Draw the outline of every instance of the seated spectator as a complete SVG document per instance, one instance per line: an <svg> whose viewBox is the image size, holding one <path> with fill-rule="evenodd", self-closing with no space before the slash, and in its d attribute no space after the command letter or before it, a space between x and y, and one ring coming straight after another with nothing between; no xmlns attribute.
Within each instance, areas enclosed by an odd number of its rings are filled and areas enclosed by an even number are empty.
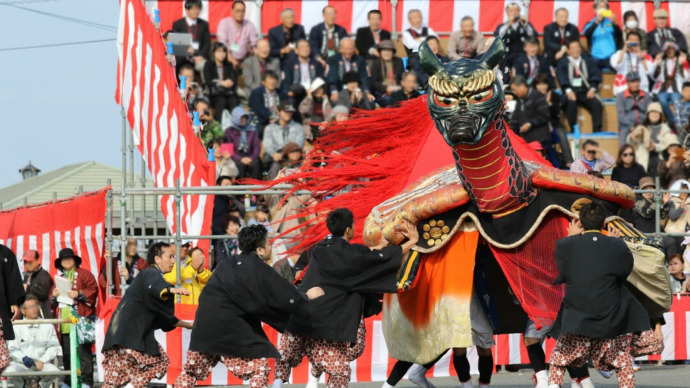
<svg viewBox="0 0 690 388"><path fill-rule="evenodd" d="M233 65L228 59L228 51L224 44L219 42L215 42L212 47L211 58L204 64L204 76L208 90L208 94L214 109L214 119L220 123L222 120L223 110L228 110L230 113L234 107L238 105L238 101L236 89L237 81L237 74Z"/></svg>
<svg viewBox="0 0 690 388"><path fill-rule="evenodd" d="M346 106L340 105L336 105L331 111L327 118L327 122L331 122L335 121L339 122L348 120L350 116L349 110Z"/></svg>
<svg viewBox="0 0 690 388"><path fill-rule="evenodd" d="M279 60L282 62L289 57L289 54L294 53L296 49L298 40L307 39L303 25L295 23L295 12L290 8L286 8L281 11L281 25L271 28L268 33L268 40L270 48L270 56Z"/></svg>
<svg viewBox="0 0 690 388"><path fill-rule="evenodd" d="M656 233L656 214L658 205L653 192L636 194L636 201L632 211L632 221L635 228L644 233ZM675 241L672 237L666 236L661 239L666 257L671 257L678 252ZM670 199L670 193L663 193L661 199L659 211L661 220L667 218ZM654 190L655 186L653 178L647 176L641 179L638 186L640 190ZM660 226L660 232L664 232L663 226Z"/></svg>
<svg viewBox="0 0 690 388"><path fill-rule="evenodd" d="M688 227L688 193L671 193L671 200L669 201L668 216L663 230L667 233L680 234L685 234ZM690 190L690 184L685 179L674 183L670 188L670 190ZM676 252L681 252L682 244L684 237L682 236L671 236L675 241Z"/></svg>
<svg viewBox="0 0 690 388"><path fill-rule="evenodd" d="M185 77L187 89L186 98L187 105L189 110L192 111L194 110L194 104L197 100L202 99L206 99L205 95L204 95L202 86L200 83L201 80L196 78L196 72L193 66L189 63L185 63L180 67L179 74L179 78Z"/></svg>
<svg viewBox="0 0 690 388"><path fill-rule="evenodd" d="M221 223L221 227L223 231L223 234L234 236L223 239L215 240L214 247L215 262L214 263L214 269L224 260L232 258L240 253L237 236L240 229L240 219L234 215L225 215Z"/></svg>
<svg viewBox="0 0 690 388"><path fill-rule="evenodd" d="M237 166L232 158L234 154L234 146L229 147L223 144L216 143L213 149L213 152L216 165L216 176L228 176L235 178L239 175L239 171Z"/></svg>
<svg viewBox="0 0 690 388"><path fill-rule="evenodd" d="M275 179L280 173L286 169L293 169L300 167L302 163L303 155L302 147L300 147L297 143L289 142L283 148L279 164L273 163L269 172L269 180ZM268 226L264 224L264 226L268 229ZM272 230L269 229L270 233Z"/></svg>
<svg viewBox="0 0 690 388"><path fill-rule="evenodd" d="M599 70L610 69L611 67L609 59L618 49L622 48L623 42L621 29L617 23L616 17L609 8L608 0L595 0L593 4L597 16L585 25L583 35L587 38L590 54Z"/></svg>
<svg viewBox="0 0 690 388"><path fill-rule="evenodd" d="M266 71L271 71L275 74L280 74L281 72L280 61L275 58L269 57L269 43L263 39L258 41L254 50L254 55L247 58L242 64L242 74L244 82L244 92L248 97L251 93L251 91L261 86L262 76Z"/></svg>
<svg viewBox="0 0 690 388"><path fill-rule="evenodd" d="M347 38L348 34L346 29L341 26L336 24L336 19L337 13L335 8L329 5L323 8L322 13L324 21L312 27L309 33L309 39L312 54L325 68L328 59L338 53L342 41Z"/></svg>
<svg viewBox="0 0 690 388"><path fill-rule="evenodd" d="M646 170L649 175L653 177L657 175L658 167L659 163L663 160L662 152L666 150L670 145L679 143L677 136L673 133L667 124L660 103L653 102L649 104L645 118L640 126L637 126L628 136L628 143L632 145L635 149L636 159Z"/></svg>
<svg viewBox="0 0 690 388"><path fill-rule="evenodd" d="M232 6L232 16L222 19L219 23L217 30L217 41L224 44L229 50L228 61L231 62L235 69L239 69L242 61L248 56L250 48L254 47L257 43L258 39L258 35L255 27L251 21L245 19L246 7L244 1L234 0Z"/></svg>
<svg viewBox="0 0 690 388"><path fill-rule="evenodd" d="M277 109L278 105L281 99L280 91L278 89L278 75L269 70L263 73L262 77L261 86L251 91L249 99L249 108L255 116L257 129L259 130L260 138L263 133L263 127L278 120Z"/></svg>
<svg viewBox="0 0 690 388"><path fill-rule="evenodd" d="M342 81L344 89L339 92L336 104L345 106L352 110L353 109L359 109L370 110L374 109L374 106L367 96L366 92L361 89L361 77L356 71L350 71L344 74Z"/></svg>
<svg viewBox="0 0 690 388"><path fill-rule="evenodd" d="M626 76L626 83L628 87L622 92L616 95L616 106L618 118L618 131L620 144L626 144L630 130L641 124L644 118L651 100L650 95L639 88L641 84L640 75L636 72L629 72Z"/></svg>
<svg viewBox="0 0 690 388"><path fill-rule="evenodd" d="M414 71L406 71L402 76L400 83L400 88L391 95L391 105L399 105L402 101L406 101L415 98L419 97L421 95L418 90L417 77Z"/></svg>
<svg viewBox="0 0 690 388"><path fill-rule="evenodd" d="M494 32L494 36L503 40L506 47L506 54L503 68L508 69L512 67L513 62L520 54L524 53L523 44L527 38L536 38L537 34L532 24L527 21L527 16L521 13L520 6L514 2L509 4L505 8L505 12L507 17L506 22L499 25Z"/></svg>
<svg viewBox="0 0 690 388"><path fill-rule="evenodd" d="M228 213L228 210L233 199L229 195L216 194L214 196L214 200L212 220L212 235L220 235L225 234L225 232L221 225L224 218ZM225 186L230 186L233 184L234 178L227 176L219 176L216 181L216 186L224 187Z"/></svg>
<svg viewBox="0 0 690 388"><path fill-rule="evenodd" d="M74 318L73 309L80 316L95 322L96 318L96 306L98 291L98 286L94 275L88 270L81 268L82 259L70 248L65 248L59 251L58 257L54 262L58 277L68 280L72 285L71 290L65 295L73 300L73 304L69 306L62 303L58 304L57 299L61 294L57 286L52 293L52 307L59 307L57 316L61 319L70 319ZM94 366L92 351L93 343L87 343L78 344L78 355L83 383L93 387ZM71 370L70 336L78 334L71 331L70 324L60 324L61 342L63 357L63 365L65 370Z"/></svg>
<svg viewBox="0 0 690 388"><path fill-rule="evenodd" d="M571 166L571 170L572 172L585 174L592 171L602 172L612 167L615 161L611 155L605 150L599 148L599 144L595 141L590 139L585 139L580 148L581 150L581 154L578 160L574 161ZM599 153L602 158L596 158Z"/></svg>
<svg viewBox="0 0 690 388"><path fill-rule="evenodd" d="M547 58L538 55L539 47L539 43L537 39L531 37L524 40L524 51L515 57L512 64L511 71L512 76L522 76L526 81L528 86L532 86L533 84L534 77L539 74L545 74L551 79L550 84L551 88L556 88L555 80L552 79L551 74L551 70Z"/></svg>
<svg viewBox="0 0 690 388"><path fill-rule="evenodd" d="M327 114L331 109L331 104L329 99L327 98L325 90L325 83L323 79L317 77L312 82L310 86L307 90L307 95L301 102L299 106L299 111L303 119L303 128L305 139L310 141L314 140L312 127L312 123L320 123L324 121Z"/></svg>
<svg viewBox="0 0 690 388"><path fill-rule="evenodd" d="M42 268L41 261L39 254L36 250L30 249L25 251L23 257L25 280L25 287L26 293L34 296L37 300L43 318L53 318L54 315L51 306L51 292L54 282L49 272Z"/></svg>
<svg viewBox="0 0 690 388"><path fill-rule="evenodd" d="M247 226L258 224L264 226L271 236L274 232L272 226L271 228L270 213L268 208L269 207L262 203L262 204L258 205L256 210L254 214L256 216L248 221ZM287 145L294 144L295 143L290 143Z"/></svg>
<svg viewBox="0 0 690 388"><path fill-rule="evenodd" d="M643 166L636 162L635 157L634 149L630 144L625 144L620 148L616 162L616 164L612 171L611 180L619 182L627 185L632 189L636 189L641 179L647 175Z"/></svg>
<svg viewBox="0 0 690 388"><path fill-rule="evenodd" d="M602 114L603 108L601 103L597 98L596 93L602 80L601 73L594 60L581 56L582 48L580 42L576 40L568 41L568 55L559 61L557 69L557 77L561 88L565 96L565 110L568 123L572 131L577 122L577 109L579 105L585 107L590 113L592 117L592 124L593 132L600 132L602 124Z"/></svg>
<svg viewBox="0 0 690 388"><path fill-rule="evenodd" d="M257 130L250 122L250 115L243 107L239 106L233 109L231 117L232 125L225 130L225 142L233 144L234 151L232 158L238 169L238 177L243 178L250 177L259 181L262 177L262 166L260 158L261 144Z"/></svg>
<svg viewBox="0 0 690 388"><path fill-rule="evenodd" d="M523 76L517 75L512 78L510 86L514 96L517 102L515 111L511 117L510 122L510 128L528 143L536 141L540 143L543 150L547 150L551 148L552 137L549 125L550 117L549 108L544 95L535 89L528 86L527 81Z"/></svg>
<svg viewBox="0 0 690 388"><path fill-rule="evenodd" d="M191 33L192 42L187 52L187 57L176 57L176 66L178 70L186 63L192 64L197 70L201 70L208 56L211 46L211 40L208 22L200 18L199 15L202 9L202 0L185 0L184 4L185 12L185 16L173 22L172 27L172 32L179 33Z"/></svg>
<svg viewBox="0 0 690 388"><path fill-rule="evenodd" d="M57 357L62 355L62 350L53 325L45 324L17 325L13 326L14 334L14 339L7 342L7 346L9 353L9 365L4 372L20 372L24 373L33 371L48 372L58 372L60 368L52 361L57 361ZM33 379L18 377L9 377L8 381L16 387L31 387L35 383L42 388L50 388L53 383L57 383L57 376L46 376ZM24 319L31 320L41 319L40 313L40 304L37 298L31 294L27 294L21 309Z"/></svg>
<svg viewBox="0 0 690 388"><path fill-rule="evenodd" d="M306 91L312 83L317 77L322 79L325 78L324 68L318 60L312 58L311 51L308 41L304 40L297 41L296 55L292 55L284 61L283 70L283 76L282 87L285 94L294 93L296 87L301 87Z"/></svg>
<svg viewBox="0 0 690 388"><path fill-rule="evenodd" d="M297 274L296 264L299 258L300 258L300 254L296 253L292 253L275 263L273 267L279 275L287 280L292 283L296 280Z"/></svg>
<svg viewBox="0 0 690 388"><path fill-rule="evenodd" d="M690 293L690 282L687 281L689 274L685 272L684 273L685 261L682 254L675 254L668 259L668 268L670 276L671 287L672 293L676 294L679 293Z"/></svg>
<svg viewBox="0 0 690 388"><path fill-rule="evenodd" d="M541 73L536 75L533 81L533 87L538 91L544 95L549 109L550 121L550 126L552 133L552 140L553 146L551 147L555 152L558 162L558 167L562 169L570 169L573 159L570 144L567 138L566 132L560 120L560 99L558 94L554 93L551 87L551 76Z"/></svg>
<svg viewBox="0 0 690 388"><path fill-rule="evenodd" d="M687 52L688 48L685 36L678 28L668 28L668 11L662 8L656 8L653 13L655 29L648 33L649 47L649 53L653 58L664 51L663 47L665 43L670 42L675 43L681 52Z"/></svg>
<svg viewBox="0 0 690 388"><path fill-rule="evenodd" d="M206 259L203 250L198 247L194 247L189 251L189 255L183 259L181 257L180 279L179 283L190 292L190 295L181 295L180 303L187 304L198 305L199 296L211 276L212 272L204 267ZM175 267L178 264L175 264L170 272L163 275L164 279L172 285L178 284L177 271Z"/></svg>
<svg viewBox="0 0 690 388"><path fill-rule="evenodd" d="M671 183L681 180L688 180L688 170L685 164L684 150L680 144L672 143L662 154L663 158L666 162L659 163L658 174L662 187L669 187Z"/></svg>
<svg viewBox="0 0 690 388"><path fill-rule="evenodd" d="M210 111L208 102L204 99L198 99L194 105L194 110L199 113L199 118L201 122L200 135L203 145L208 149L211 141L222 142L224 136L224 132L220 123L213 118Z"/></svg>
<svg viewBox="0 0 690 388"><path fill-rule="evenodd" d="M461 58L475 58L479 55L484 53L484 48L485 40L482 34L478 33L475 29L475 24L473 18L470 16L464 16L461 20L460 31L455 31L451 33L448 45L448 56L450 60L457 60Z"/></svg>
<svg viewBox="0 0 690 388"><path fill-rule="evenodd" d="M580 34L577 26L569 22L569 11L565 8L558 8L555 12L555 21L549 24L544 27L544 51L550 62L551 66L557 66L558 61L567 54L567 42L573 40L580 40Z"/></svg>
<svg viewBox="0 0 690 388"><path fill-rule="evenodd" d="M148 267L146 260L138 255L138 247L136 239L128 239L124 248L120 250L116 257L111 259L111 278L113 285L112 295L122 296L122 279L124 279L126 286L130 285L139 272ZM108 286L107 272L106 271L107 266L104 266L99 276L98 282L103 298L107 294L106 289ZM106 251L106 255L110 257L110 252Z"/></svg>
<svg viewBox="0 0 690 388"><path fill-rule="evenodd" d="M395 48L394 43L390 40L384 40L379 46L380 57L374 60L372 66L370 67L372 87L376 103L383 107L387 107L390 103L390 96L396 91L400 89L399 85L403 74L405 70L401 59L395 56Z"/></svg>
<svg viewBox="0 0 690 388"><path fill-rule="evenodd" d="M640 38L640 42L639 49L645 53L648 53L649 45L648 36L645 30L639 27L639 21L635 11L631 10L627 10L623 15L623 39L626 43L628 40L628 34L633 32L637 33Z"/></svg>
<svg viewBox="0 0 690 388"><path fill-rule="evenodd" d="M419 61L408 61L407 69L412 69L416 73L419 86L423 89L426 88L429 76L426 72L422 70L420 64L419 66ZM440 49L440 42L437 36L430 36L426 38L426 42L431 50L438 58L444 64L450 61L448 57L441 54ZM485 49L489 46L485 45Z"/></svg>
<svg viewBox="0 0 690 388"><path fill-rule="evenodd" d="M369 66L374 60L380 56L379 45L384 41L391 39L391 34L389 31L381 29L382 14L380 10L375 9L369 11L367 15L368 26L359 28L356 33L355 43L357 50L361 56L364 56Z"/></svg>
<svg viewBox="0 0 690 388"><path fill-rule="evenodd" d="M682 135L686 135L685 129L688 125L690 117L690 82L687 81L682 84L681 94L682 98L674 102L674 121L676 128L679 133L679 137L683 137L680 139L682 144L685 136L680 136L682 131Z"/></svg>
<svg viewBox="0 0 690 388"><path fill-rule="evenodd" d="M666 117L673 117L670 106L682 97L680 93L682 89L682 85L688 80L689 75L686 55L679 51L678 45L671 41L667 41L662 47L663 51L656 56L655 61L655 68L652 76L655 81L652 93L656 95L662 107Z"/></svg>
<svg viewBox="0 0 690 388"><path fill-rule="evenodd" d="M277 167L276 174L280 169L280 164L283 149L288 143L293 142L302 148L304 145L304 134L301 125L291 119L295 110L290 101L281 101L278 107L279 121L266 126L263 140L264 152L264 164L272 170L277 163Z"/></svg>
<svg viewBox="0 0 690 388"><path fill-rule="evenodd" d="M361 87L365 94L369 96L369 77L367 68L364 59L356 54L353 40L349 38L344 38L340 45L340 53L330 57L328 61L328 69L327 80L331 101L334 102L338 100L338 94L345 86L343 79L346 73L353 72L357 73ZM374 99L372 94L370 100Z"/></svg>
<svg viewBox="0 0 690 388"><path fill-rule="evenodd" d="M432 36L437 36L434 30L430 27L423 25L423 16L421 10L417 9L408 10L408 21L411 27L404 31L403 30L402 39L407 55L410 61L414 61L418 60L417 52L422 42L426 41L427 37ZM407 67L411 67L410 63Z"/></svg>
<svg viewBox="0 0 690 388"><path fill-rule="evenodd" d="M650 92L649 83L649 77L654 69L653 58L640 49L640 36L637 32L633 31L627 34L626 42L622 50L617 51L610 59L610 64L612 68L617 74L616 81L613 86L613 90L614 94L618 94L627 89L626 76L629 73L634 72L638 74L640 79L640 84L639 88L646 93Z"/></svg>

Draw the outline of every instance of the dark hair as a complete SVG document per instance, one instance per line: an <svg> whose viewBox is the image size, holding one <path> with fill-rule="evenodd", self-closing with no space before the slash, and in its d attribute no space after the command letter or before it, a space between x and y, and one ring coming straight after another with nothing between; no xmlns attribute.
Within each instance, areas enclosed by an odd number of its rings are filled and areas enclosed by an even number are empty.
<svg viewBox="0 0 690 388"><path fill-rule="evenodd" d="M627 32L626 40L631 36L637 36L640 41L642 40L641 35L636 31L632 31L628 33Z"/></svg>
<svg viewBox="0 0 690 388"><path fill-rule="evenodd" d="M425 42L428 42L434 40L440 45L440 41L438 37L434 35L431 35L426 37Z"/></svg>
<svg viewBox="0 0 690 388"><path fill-rule="evenodd" d="M590 203L584 204L579 211L579 215L580 221L585 231L590 230L599 230L603 229L606 216L606 211L602 204L597 201L593 201Z"/></svg>
<svg viewBox="0 0 690 388"><path fill-rule="evenodd" d="M188 256L191 257L193 253L194 252L198 250L202 252L202 254L204 253L203 249L197 246L198 247L194 247L188 251Z"/></svg>
<svg viewBox="0 0 690 388"><path fill-rule="evenodd" d="M245 253L255 252L257 248L265 246L268 237L268 233L266 229L263 225L256 224L254 225L248 226L241 229L238 236L239 242L239 247L241 252L247 254Z"/></svg>
<svg viewBox="0 0 690 388"><path fill-rule="evenodd" d="M566 46L569 50L570 46L574 43L576 43L580 46L581 50L582 48L581 42L577 39L571 39L566 42Z"/></svg>
<svg viewBox="0 0 690 388"><path fill-rule="evenodd" d="M150 266L155 265L155 257L157 256L161 256L163 252L163 248L169 247L172 246L168 243L164 242L157 242L150 246L147 252L147 264Z"/></svg>
<svg viewBox="0 0 690 388"><path fill-rule="evenodd" d="M27 301L31 300L35 301L38 307L40 308L40 302L37 297L32 294L26 294L26 295L23 302L22 303L21 305L22 309L23 307L26 302Z"/></svg>
<svg viewBox="0 0 690 388"><path fill-rule="evenodd" d="M241 5L245 6L245 10L246 9L246 5L244 1L240 0L235 0L235 2L234 0L231 8L234 10L234 9L237 4L241 4Z"/></svg>
<svg viewBox="0 0 690 388"><path fill-rule="evenodd" d="M685 262L685 261L682 254L678 253L675 254L674 254L670 257L669 257L668 261L669 265L670 263L673 259L678 259L683 265ZM27 300L29 296L30 295L27 295Z"/></svg>
<svg viewBox="0 0 690 388"><path fill-rule="evenodd" d="M226 179L230 180L232 183L232 177L226 175L222 175L218 177L216 181L216 185L221 185L222 181Z"/></svg>
<svg viewBox="0 0 690 388"><path fill-rule="evenodd" d="M367 14L367 20L373 14L378 14L381 18L382 16L382 12L380 10L376 9L372 10L370 10Z"/></svg>
<svg viewBox="0 0 690 388"><path fill-rule="evenodd" d="M193 106L195 110L197 109L197 105L200 103L203 103L207 105L207 107L210 107L210 102L205 98L199 98L194 101Z"/></svg>
<svg viewBox="0 0 690 388"><path fill-rule="evenodd" d="M639 21L639 20L636 14L633 10L627 10L623 15L623 20L624 22L629 18L632 16L635 20Z"/></svg>
<svg viewBox="0 0 690 388"><path fill-rule="evenodd" d="M309 44L309 41L307 39L301 38L302 39L298 39L295 43L295 47L298 47L300 43L306 42L305 43Z"/></svg>
<svg viewBox="0 0 690 388"><path fill-rule="evenodd" d="M625 144L621 147L620 147L616 161L616 166L622 167L623 165L622 157L626 150L629 149L632 151L633 157L633 165L637 164L636 163L635 157L634 148L631 144Z"/></svg>
<svg viewBox="0 0 690 388"><path fill-rule="evenodd" d="M549 85L549 91L551 88L549 76L547 73L543 73L538 73L534 76L532 84L535 86L538 84L543 83Z"/></svg>
<svg viewBox="0 0 690 388"><path fill-rule="evenodd" d="M209 60L214 61L215 61L215 56L214 56L217 49L222 48L225 53L226 53L226 57L223 63L229 63L228 56L230 55L228 50L226 46L222 42L216 41L211 46L211 48L209 54Z"/></svg>
<svg viewBox="0 0 690 388"><path fill-rule="evenodd" d="M184 4L184 8L187 9L189 9L193 7L194 6L198 6L201 10L203 7L203 5L201 0L185 0Z"/></svg>
<svg viewBox="0 0 690 388"><path fill-rule="evenodd" d="M325 13L326 9L331 8L333 8L335 11L335 7L331 6L332 5L329 5L325 6L322 10L322 16Z"/></svg>
<svg viewBox="0 0 690 388"><path fill-rule="evenodd" d="M236 216L228 214L226 215L225 215L221 221L221 227L223 231L226 231L230 223L234 223L238 225L241 225L240 219Z"/></svg>
<svg viewBox="0 0 690 388"><path fill-rule="evenodd" d="M539 45L539 41L534 37L529 37L527 38L526 38L523 44L523 46L526 46L528 44L534 44L538 46Z"/></svg>
<svg viewBox="0 0 690 388"><path fill-rule="evenodd" d="M411 75L415 76L415 79L417 79L417 75L415 71L411 70L408 70L403 73L401 77L401 80L405 79L407 76Z"/></svg>
<svg viewBox="0 0 690 388"><path fill-rule="evenodd" d="M354 222L354 218L353 213L348 209L344 208L340 208L330 212L327 217L327 227L330 233L335 237L343 237L347 228L351 228Z"/></svg>
<svg viewBox="0 0 690 388"><path fill-rule="evenodd" d="M581 147L583 150L589 145L596 147L600 146L599 145L599 143L591 139L587 139L582 143L582 147Z"/></svg>
<svg viewBox="0 0 690 388"><path fill-rule="evenodd" d="M275 72L271 70L268 70L264 72L261 78L262 81L264 81L268 78L270 77L276 80L278 80L278 76Z"/></svg>
<svg viewBox="0 0 690 388"><path fill-rule="evenodd" d="M685 87L690 87L690 82L685 82L682 85L682 89L680 90L687 88Z"/></svg>
<svg viewBox="0 0 690 388"><path fill-rule="evenodd" d="M182 71L183 70L190 70L194 71L194 67L190 64L188 63L184 63L184 64L180 66L180 69L178 73L179 75Z"/></svg>
<svg viewBox="0 0 690 388"><path fill-rule="evenodd" d="M270 211L267 205L262 203L262 204L257 205L256 211L259 212L263 212L267 214L270 214Z"/></svg>
<svg viewBox="0 0 690 388"><path fill-rule="evenodd" d="M527 81L524 76L518 75L515 76L511 78L510 85L513 86L520 86L524 85L527 86Z"/></svg>

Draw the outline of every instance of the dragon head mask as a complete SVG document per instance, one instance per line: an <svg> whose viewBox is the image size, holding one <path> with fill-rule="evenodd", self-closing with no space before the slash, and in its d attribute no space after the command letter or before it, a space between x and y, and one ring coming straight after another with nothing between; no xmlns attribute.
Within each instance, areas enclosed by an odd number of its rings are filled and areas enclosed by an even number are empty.
<svg viewBox="0 0 690 388"><path fill-rule="evenodd" d="M486 53L480 59L461 59L444 65L425 43L419 47L419 58L421 67L430 77L428 83L428 108L436 127L440 131L448 145L453 147L462 144L477 144L490 124L497 110L502 108L504 100L503 92L493 70L504 56L505 47L501 39L496 39Z"/></svg>

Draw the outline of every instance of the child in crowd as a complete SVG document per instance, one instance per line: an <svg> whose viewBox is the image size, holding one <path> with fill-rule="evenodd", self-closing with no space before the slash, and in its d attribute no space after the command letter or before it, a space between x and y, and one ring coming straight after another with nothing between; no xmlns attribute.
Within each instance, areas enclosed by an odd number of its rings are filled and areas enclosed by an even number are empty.
<svg viewBox="0 0 690 388"><path fill-rule="evenodd" d="M684 270L685 260L681 254L674 254L669 260L668 264L670 276L671 287L673 293L686 293L690 292L690 282L687 281L688 275Z"/></svg>
<svg viewBox="0 0 690 388"><path fill-rule="evenodd" d="M259 204L255 212L255 217L249 220L247 225L249 226L257 224L261 225L265 227L269 233L269 235L274 234L274 230L271 226L271 223L269 219L270 213L268 207L264 204Z"/></svg>

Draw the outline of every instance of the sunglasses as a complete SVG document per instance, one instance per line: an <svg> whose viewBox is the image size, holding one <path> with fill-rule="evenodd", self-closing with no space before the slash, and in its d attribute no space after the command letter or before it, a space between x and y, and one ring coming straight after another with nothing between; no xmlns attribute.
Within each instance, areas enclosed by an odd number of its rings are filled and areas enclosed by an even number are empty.
<svg viewBox="0 0 690 388"><path fill-rule="evenodd" d="M591 155L596 155L596 151L594 150L589 150L585 152L588 154Z"/></svg>
<svg viewBox="0 0 690 388"><path fill-rule="evenodd" d="M633 156L633 153L625 153L621 155L624 157Z"/></svg>

